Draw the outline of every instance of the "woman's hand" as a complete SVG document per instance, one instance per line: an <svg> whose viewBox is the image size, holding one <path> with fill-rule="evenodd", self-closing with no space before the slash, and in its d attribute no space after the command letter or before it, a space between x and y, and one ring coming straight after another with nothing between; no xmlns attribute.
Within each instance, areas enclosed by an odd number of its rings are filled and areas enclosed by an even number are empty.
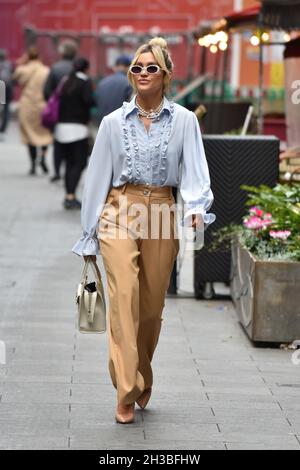
<svg viewBox="0 0 300 470"><path fill-rule="evenodd" d="M83 256L85 262L89 260L93 261L91 262L96 262L96 255L90 255L86 256Z"/></svg>
<svg viewBox="0 0 300 470"><path fill-rule="evenodd" d="M203 218L201 215L202 214L192 214L192 220L191 227L195 229L197 228L204 227L204 223Z"/></svg>

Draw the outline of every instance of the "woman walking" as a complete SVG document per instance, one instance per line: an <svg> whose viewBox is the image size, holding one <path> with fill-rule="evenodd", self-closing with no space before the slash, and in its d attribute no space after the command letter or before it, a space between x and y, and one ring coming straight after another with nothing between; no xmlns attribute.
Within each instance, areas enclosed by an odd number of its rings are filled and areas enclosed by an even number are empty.
<svg viewBox="0 0 300 470"><path fill-rule="evenodd" d="M184 203L188 204L184 217L185 222L197 229L214 221L216 216L206 213L213 201L208 170L198 123L194 113L168 100L165 95L172 76L173 66L164 38L154 38L137 50L128 73L128 78L136 93L132 100L104 118L100 126L89 165L84 190L82 213L83 236L73 247L73 253L95 260L98 253L102 255L108 283L109 303L109 325L108 329L109 351L109 369L113 385L117 390L116 420L120 423L134 422L135 401L142 409L146 406L151 396L153 381L151 362L160 334L165 295L169 284L171 272L179 249L179 241L176 236L173 206L175 201L172 192L172 186L178 186ZM136 235L133 205L142 213L141 228ZM156 217L154 210L158 205L170 210ZM169 234L164 236L164 221L169 220ZM104 202L110 205L108 211L104 210ZM154 236L152 221L157 229Z"/></svg>
<svg viewBox="0 0 300 470"><path fill-rule="evenodd" d="M45 101L43 95L43 88L49 72L49 68L40 61L38 50L35 46L31 46L18 62L19 64L14 73L12 78L22 87L21 96L19 102L19 109L18 114L21 132L22 141L27 146L30 156L31 166L29 174L36 175L36 164L38 155L40 151L39 163L44 173L48 173L48 169L46 163L45 158L48 145L52 143L52 136L50 132L41 125L41 113L45 105Z"/></svg>
<svg viewBox="0 0 300 470"><path fill-rule="evenodd" d="M82 173L86 165L88 157L88 123L90 119L90 109L94 102L92 82L87 74L89 67L89 62L84 58L80 57L74 60L73 70L70 75L62 85L62 90L60 98L59 119L54 132L58 152L66 162L65 179L65 188L66 194L63 203L65 209L80 209L81 204L76 197L75 193Z"/></svg>

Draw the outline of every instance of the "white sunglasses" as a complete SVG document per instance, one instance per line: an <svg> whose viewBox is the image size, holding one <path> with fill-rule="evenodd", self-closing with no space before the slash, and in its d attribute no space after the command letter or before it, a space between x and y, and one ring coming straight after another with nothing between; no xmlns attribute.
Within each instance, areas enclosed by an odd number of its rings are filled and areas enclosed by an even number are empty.
<svg viewBox="0 0 300 470"><path fill-rule="evenodd" d="M141 74L145 69L148 74L155 74L162 70L159 66L155 64L151 64L143 67L139 65L132 65L129 69L132 74L137 75Z"/></svg>

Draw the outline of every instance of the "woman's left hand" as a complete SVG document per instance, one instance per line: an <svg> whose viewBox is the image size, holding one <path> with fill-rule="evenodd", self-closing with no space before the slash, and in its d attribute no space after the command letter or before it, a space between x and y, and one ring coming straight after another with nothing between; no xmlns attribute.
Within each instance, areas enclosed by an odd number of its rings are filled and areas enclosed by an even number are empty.
<svg viewBox="0 0 300 470"><path fill-rule="evenodd" d="M97 259L95 255L87 255L89 256L84 255L83 257L85 262L91 260L89 261L96 262L97 260Z"/></svg>
<svg viewBox="0 0 300 470"><path fill-rule="evenodd" d="M203 219L202 215L200 214L192 214L192 220L191 227L195 229L197 228L201 228L199 227L204 226Z"/></svg>

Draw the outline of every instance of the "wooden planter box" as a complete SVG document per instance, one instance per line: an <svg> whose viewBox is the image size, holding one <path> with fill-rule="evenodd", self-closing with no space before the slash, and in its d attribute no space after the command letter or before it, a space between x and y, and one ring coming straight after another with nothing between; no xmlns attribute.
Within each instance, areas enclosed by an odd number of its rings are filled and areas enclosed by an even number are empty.
<svg viewBox="0 0 300 470"><path fill-rule="evenodd" d="M231 295L240 321L250 338L254 341L288 343L300 338L300 262L272 261L259 261L247 250L237 242L233 242L232 247L231 286Z"/></svg>

